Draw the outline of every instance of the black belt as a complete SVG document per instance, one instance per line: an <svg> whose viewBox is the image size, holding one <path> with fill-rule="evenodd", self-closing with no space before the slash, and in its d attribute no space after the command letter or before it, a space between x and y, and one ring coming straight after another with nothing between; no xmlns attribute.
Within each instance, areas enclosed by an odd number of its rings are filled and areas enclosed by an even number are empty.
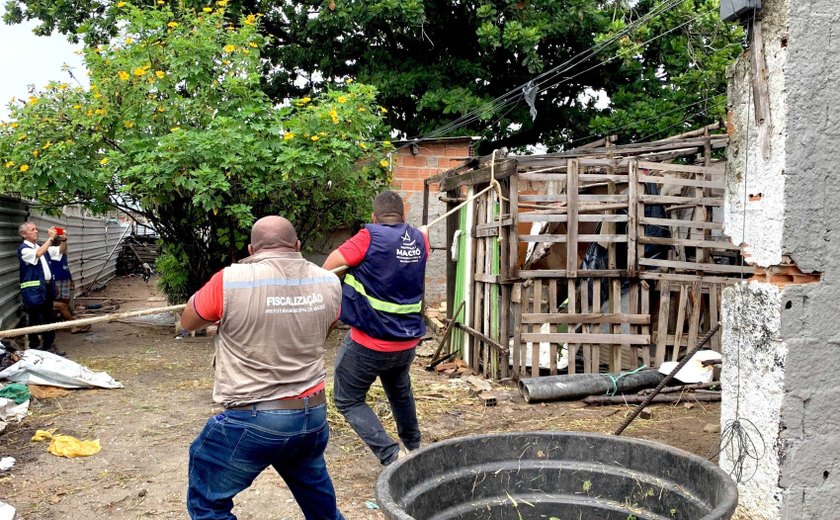
<svg viewBox="0 0 840 520"><path fill-rule="evenodd" d="M229 410L250 410L254 411L277 410L296 410L305 409L307 406L312 407L326 403L326 395L324 391L309 396L290 399L276 399L268 401L264 401L226 408Z"/></svg>

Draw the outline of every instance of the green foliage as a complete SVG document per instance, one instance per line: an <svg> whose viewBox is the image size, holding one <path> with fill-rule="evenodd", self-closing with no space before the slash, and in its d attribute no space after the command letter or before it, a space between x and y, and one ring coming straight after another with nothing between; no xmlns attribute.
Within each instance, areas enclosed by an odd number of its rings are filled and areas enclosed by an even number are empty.
<svg viewBox="0 0 840 520"><path fill-rule="evenodd" d="M484 136L483 150L504 146L514 148L541 143L553 151L587 135L619 132L622 141L657 138L716 120L724 109L725 68L739 52L740 27L719 21L719 0L686 0L610 45L597 56L566 70L566 64L666 2L662 0L481 0L472 3L453 0L377 0L362 2L327 0L236 0L229 3L225 21L236 24L238 15L264 13L260 32L272 42L263 55L268 61L261 87L274 101L310 95L349 77L378 88L381 103L389 109L386 122L406 137L430 134L462 115L478 112L470 123L447 134ZM100 41L116 29L109 10L95 0L8 0L6 20L41 19L43 33L56 28L72 37L84 36L88 42ZM536 97L537 119L532 122L527 105L520 98L511 104L492 102L530 79L561 67L537 82L542 91ZM592 93L602 93L612 101L608 108L596 107ZM198 9L208 3L197 0L178 0ZM141 0L152 4L163 0Z"/></svg>
<svg viewBox="0 0 840 520"><path fill-rule="evenodd" d="M392 148L381 120L385 110L376 103L374 87L355 83L327 86L317 95L303 97L278 108L260 89L264 62L260 53L267 40L259 31L260 16L246 14L234 26L227 21L223 0L203 10L172 10L166 5L143 9L121 1L111 7L122 31L108 43L85 47L84 56L92 79L89 91L56 82L27 99L10 104L12 120L0 128L0 188L50 204L81 203L96 209L112 207L138 210L153 223L166 246L167 294L175 302L207 280L214 270L242 256L253 220L268 214L282 214L295 223L301 240L367 218L373 196L387 182L386 155ZM188 271L186 283L177 269Z"/></svg>
<svg viewBox="0 0 840 520"><path fill-rule="evenodd" d="M183 268L189 264L189 259L184 251L180 248L178 244L165 244L155 263L155 269L159 276L157 284L159 289L168 296L170 301L182 302L187 300L194 290L190 286L189 271Z"/></svg>

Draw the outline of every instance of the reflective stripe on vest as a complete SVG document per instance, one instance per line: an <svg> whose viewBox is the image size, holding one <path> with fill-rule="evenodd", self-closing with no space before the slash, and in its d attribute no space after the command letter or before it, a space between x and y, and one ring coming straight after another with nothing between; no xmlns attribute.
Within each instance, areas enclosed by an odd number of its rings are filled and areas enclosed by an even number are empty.
<svg viewBox="0 0 840 520"><path fill-rule="evenodd" d="M32 287L39 287L41 284L40 280L33 280L35 281L30 281L21 283L20 286L21 289L24 289Z"/></svg>
<svg viewBox="0 0 840 520"><path fill-rule="evenodd" d="M372 308L378 311L387 312L395 314L407 314L418 313L422 311L422 300L416 303L410 304L398 304L384 301L367 294L363 285L351 274L347 274L344 280L345 284L353 288L358 293L366 298Z"/></svg>

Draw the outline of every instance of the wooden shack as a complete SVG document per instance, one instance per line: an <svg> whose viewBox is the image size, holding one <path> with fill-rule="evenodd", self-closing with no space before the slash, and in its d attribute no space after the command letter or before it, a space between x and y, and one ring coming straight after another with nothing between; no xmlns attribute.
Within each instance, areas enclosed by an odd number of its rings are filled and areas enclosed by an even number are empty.
<svg viewBox="0 0 840 520"><path fill-rule="evenodd" d="M613 146L610 138L562 153L524 156L485 155L425 181L424 202L432 196L429 185L440 185L440 197L451 210L464 203L463 208L448 218L447 316L457 328L447 348L459 354L475 372L494 378L600 371L619 372L674 360L719 320L722 287L753 275L753 268L745 264L740 247L723 234L724 162L714 159L727 142L726 134L714 134L708 129L655 142ZM720 348L716 339L711 348Z"/></svg>

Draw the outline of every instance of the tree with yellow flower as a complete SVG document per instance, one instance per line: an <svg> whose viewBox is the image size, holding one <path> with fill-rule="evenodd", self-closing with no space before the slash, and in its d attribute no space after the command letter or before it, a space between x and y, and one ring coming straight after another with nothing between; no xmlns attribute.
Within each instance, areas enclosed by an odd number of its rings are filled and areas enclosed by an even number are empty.
<svg viewBox="0 0 840 520"><path fill-rule="evenodd" d="M115 208L139 210L160 233L162 254L157 262L163 289L174 302L182 301L218 269L247 254L248 231L255 219L268 214L282 214L294 222L302 240L366 219L374 193L384 185L387 171L379 163L392 148L381 144L388 134L377 108L376 92L372 87L355 83L344 88L294 100L280 108L260 90L263 64L260 51L267 40L260 34L259 19L246 19L230 30L221 0L211 12L171 9L168 4L141 9L130 2L110 8L120 32L108 43L85 47L84 56L91 80L90 90L53 83L29 99L11 104L11 123L0 126L0 187L5 194L25 194L49 205L80 203L96 210Z"/></svg>

